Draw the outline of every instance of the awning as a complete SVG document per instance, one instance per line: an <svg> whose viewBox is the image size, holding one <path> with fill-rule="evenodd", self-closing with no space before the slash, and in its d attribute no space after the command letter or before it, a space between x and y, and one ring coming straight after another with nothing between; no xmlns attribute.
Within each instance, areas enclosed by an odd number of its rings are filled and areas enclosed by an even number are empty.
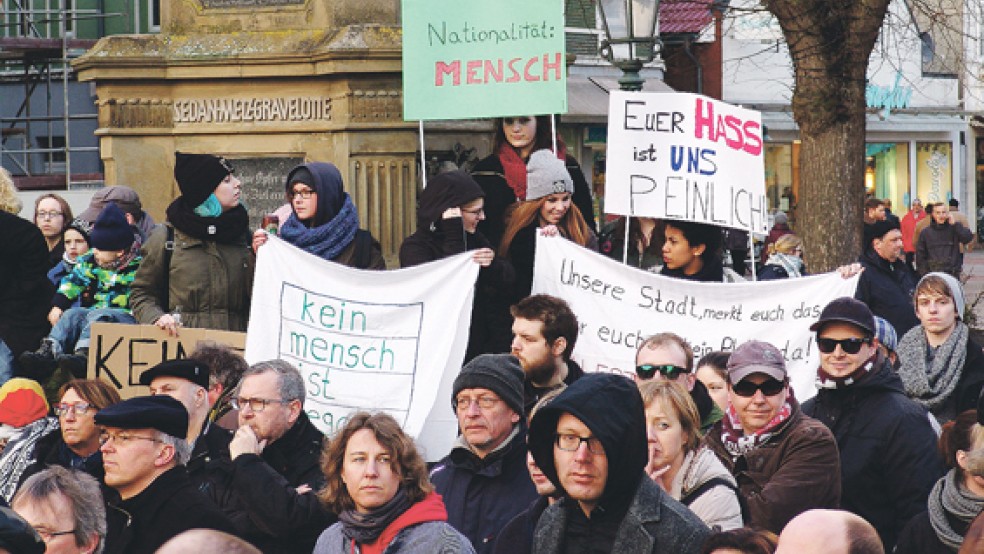
<svg viewBox="0 0 984 554"><path fill-rule="evenodd" d="M609 77L578 75L569 75L567 79L568 111L562 118L564 123L583 123L606 124L608 119L609 91L619 90L618 78ZM651 78L644 81L643 92L675 92L672 88L665 84L662 80Z"/></svg>

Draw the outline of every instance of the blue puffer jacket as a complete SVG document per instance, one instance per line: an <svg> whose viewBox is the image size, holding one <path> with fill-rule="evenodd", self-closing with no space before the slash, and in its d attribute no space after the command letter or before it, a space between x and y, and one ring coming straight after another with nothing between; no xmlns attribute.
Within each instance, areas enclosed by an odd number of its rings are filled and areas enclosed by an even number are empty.
<svg viewBox="0 0 984 554"><path fill-rule="evenodd" d="M490 554L497 535L513 517L525 510L538 495L530 478L526 465L526 426L520 422L521 427L506 446L480 459L464 446L455 446L449 455L438 462L431 471L430 478L437 492L443 497L448 513L448 523L469 539L479 554Z"/></svg>

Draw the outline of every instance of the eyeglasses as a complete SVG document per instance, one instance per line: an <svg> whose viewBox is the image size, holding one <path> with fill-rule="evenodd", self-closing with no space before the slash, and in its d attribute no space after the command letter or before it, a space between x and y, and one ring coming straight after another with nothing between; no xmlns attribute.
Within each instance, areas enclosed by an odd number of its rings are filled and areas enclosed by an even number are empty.
<svg viewBox="0 0 984 554"><path fill-rule="evenodd" d="M53 405L54 413L58 416L67 415L71 411L78 415L85 415L92 406L85 402L77 402L73 404L67 403L58 403Z"/></svg>
<svg viewBox="0 0 984 554"><path fill-rule="evenodd" d="M575 434L558 433L555 437L555 444L561 451L573 452L577 451L582 443L586 443L589 451L593 454L598 455L605 455L604 448L600 440L596 437L581 437Z"/></svg>
<svg viewBox="0 0 984 554"><path fill-rule="evenodd" d="M487 396L484 396L474 399L467 397L459 397L452 403L454 408L464 411L468 409L472 403L476 403L481 409L485 409L487 410L492 408L499 402L498 398Z"/></svg>
<svg viewBox="0 0 984 554"><path fill-rule="evenodd" d="M311 189L303 189L301 190L291 190L287 191L286 195L288 200L292 201L295 197L299 197L306 200L310 198L317 193L316 191Z"/></svg>
<svg viewBox="0 0 984 554"><path fill-rule="evenodd" d="M860 350L862 345L872 342L870 338L857 338L837 339L817 337L816 341L820 352L827 354L834 352L837 346L840 345L843 351L848 354L857 354Z"/></svg>
<svg viewBox="0 0 984 554"><path fill-rule="evenodd" d="M238 397L240 398L233 398L230 402L231 406L235 409L242 411L248 406L250 411L258 413L263 411L268 404L274 403L283 405L287 404L293 400L271 399Z"/></svg>
<svg viewBox="0 0 984 554"><path fill-rule="evenodd" d="M742 380L737 383L732 385L732 391L737 395L741 397L751 397L755 395L757 391L761 391L764 396L770 397L779 394L786 386L786 382L774 379L770 379L757 384L748 380Z"/></svg>
<svg viewBox="0 0 984 554"><path fill-rule="evenodd" d="M132 441L137 440L144 440L154 442L162 442L156 438L130 434L125 432L119 433L112 433L104 431L100 434L99 439L100 445L105 445L108 441L112 439L114 444L118 446L122 446L128 444Z"/></svg>
<svg viewBox="0 0 984 554"><path fill-rule="evenodd" d="M653 378L657 372L668 380L676 380L680 375L688 373L688 369L670 364L655 365L651 364L643 364L636 367L636 372L639 378L643 380L648 380Z"/></svg>
<svg viewBox="0 0 984 554"><path fill-rule="evenodd" d="M63 216L63 212L49 211L38 211L37 214L37 218L46 220L51 219L55 219L55 218Z"/></svg>
<svg viewBox="0 0 984 554"><path fill-rule="evenodd" d="M67 535L74 534L76 530L74 529L62 531L55 532L49 531L43 528L35 528L36 531L43 541L43 542L48 543L57 537Z"/></svg>
<svg viewBox="0 0 984 554"><path fill-rule="evenodd" d="M474 216L477 216L484 213L484 208L479 208L470 210L466 209L461 209L462 213L467 213Z"/></svg>

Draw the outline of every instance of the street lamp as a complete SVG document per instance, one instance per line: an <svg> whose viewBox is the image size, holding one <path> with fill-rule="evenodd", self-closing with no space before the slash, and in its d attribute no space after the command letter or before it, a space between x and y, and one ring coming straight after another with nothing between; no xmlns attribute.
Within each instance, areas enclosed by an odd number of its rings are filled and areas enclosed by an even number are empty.
<svg viewBox="0 0 984 554"><path fill-rule="evenodd" d="M652 61L660 50L661 44L658 37L658 17L660 0L598 0L606 38L601 43L599 54L623 72L623 76L619 80L621 90L637 91L641 90L644 82L639 73L644 64Z"/></svg>

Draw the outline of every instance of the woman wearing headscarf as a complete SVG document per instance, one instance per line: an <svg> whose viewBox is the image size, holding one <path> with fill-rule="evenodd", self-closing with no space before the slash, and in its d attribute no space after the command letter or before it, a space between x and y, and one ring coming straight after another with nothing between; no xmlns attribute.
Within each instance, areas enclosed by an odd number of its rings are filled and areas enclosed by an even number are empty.
<svg viewBox="0 0 984 554"><path fill-rule="evenodd" d="M133 282L130 299L132 311L140 323L156 325L175 336L180 326L236 331L246 331L253 280L254 254L249 245L248 213L240 201L242 184L233 174L233 169L224 158L206 154L188 154L177 152L174 173L181 194L166 210L168 224L155 230L142 248L143 261Z"/></svg>
<svg viewBox="0 0 984 554"><path fill-rule="evenodd" d="M503 258L496 256L491 244L477 228L484 219L484 192L468 173L459 170L441 174L430 181L418 199L418 231L405 239L400 249L400 262L402 267L411 267L469 251L473 253L473 258L481 267L476 285L466 361L480 354L504 352L510 349L512 317L509 312L509 299L507 293L515 278L515 273L511 264Z"/></svg>
<svg viewBox="0 0 984 554"><path fill-rule="evenodd" d="M564 162L574 184L573 203L578 207L592 231L597 231L590 188L580 167L575 159L567 154L566 148L560 137L556 138L556 154L553 150L552 127L549 115L497 118L494 122L493 154L478 162L472 171L472 175L485 192L486 206L486 219L479 224L479 229L494 246L500 244L506 227L507 208L519 201L531 200L527 196L527 165L533 152L543 149L550 149L552 155Z"/></svg>
<svg viewBox="0 0 984 554"><path fill-rule="evenodd" d="M280 236L287 242L321 258L354 268L382 270L386 268L380 245L368 231L360 229L358 214L349 194L344 191L341 173L333 163L313 162L296 166L288 175L286 182L286 193L292 212L279 229ZM255 251L267 241L267 231L260 229L253 233L253 247Z"/></svg>

